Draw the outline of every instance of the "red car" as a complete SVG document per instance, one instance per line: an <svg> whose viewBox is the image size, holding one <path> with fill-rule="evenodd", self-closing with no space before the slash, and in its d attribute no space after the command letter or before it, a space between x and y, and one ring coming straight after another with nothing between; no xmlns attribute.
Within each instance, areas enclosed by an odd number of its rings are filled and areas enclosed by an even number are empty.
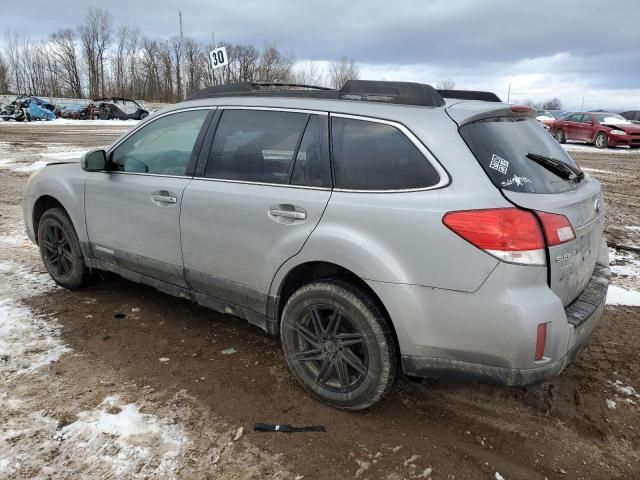
<svg viewBox="0 0 640 480"><path fill-rule="evenodd" d="M589 112L585 113L573 113L552 122L550 126L550 132L560 144L569 141L580 141L593 144L598 148L605 148L619 146L628 146L632 148L640 148L640 125L634 124L617 113L601 112Z"/></svg>

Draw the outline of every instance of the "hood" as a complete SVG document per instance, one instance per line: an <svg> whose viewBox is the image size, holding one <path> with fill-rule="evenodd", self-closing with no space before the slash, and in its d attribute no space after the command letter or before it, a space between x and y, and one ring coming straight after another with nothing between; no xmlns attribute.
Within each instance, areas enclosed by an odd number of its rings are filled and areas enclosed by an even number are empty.
<svg viewBox="0 0 640 480"><path fill-rule="evenodd" d="M601 125L614 129L622 130L628 133L640 133L640 125L631 123L607 123Z"/></svg>

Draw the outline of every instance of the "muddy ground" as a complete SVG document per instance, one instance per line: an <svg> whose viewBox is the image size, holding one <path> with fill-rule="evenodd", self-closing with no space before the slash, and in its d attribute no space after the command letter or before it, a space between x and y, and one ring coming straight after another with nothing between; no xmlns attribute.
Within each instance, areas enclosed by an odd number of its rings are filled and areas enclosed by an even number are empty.
<svg viewBox="0 0 640 480"><path fill-rule="evenodd" d="M24 303L45 318L57 318L62 342L71 350L36 376L9 378L12 391L21 393L31 411L44 411L62 429L77 419L78 413L95 408L108 396L116 395L182 427L187 439L172 473L181 478L216 478L393 479L429 477L435 479L640 479L640 401L627 387L640 387L640 307L608 306L588 347L560 377L528 389L401 379L390 397L364 413L348 413L332 409L309 397L289 374L277 340L238 319L216 313L125 280L111 277L77 293L58 289L24 299ZM579 147L569 150L578 163L605 184L607 239L632 259L640 239L640 226L640 153L606 153ZM103 145L115 139L121 128L43 125L9 126L0 124L0 141L17 150L42 151L49 142L75 149ZM19 204L28 173L0 167L0 235L15 236L21 225ZM50 477L78 478L92 472L83 460L54 445L39 462L24 460L14 478L49 478L44 463L63 467ZM327 433L253 433L253 422L325 425ZM10 260L25 265L34 272L43 272L37 251L26 244L13 245ZM46 430L33 432L34 439L20 437L11 439L16 455L44 449ZM639 289L639 278L629 275L617 279L623 287ZM159 477L158 471L141 469L130 476ZM11 420L12 411L0 412L0 422ZM241 425L245 432L238 441L231 440ZM108 470L95 474L112 478ZM232 347L236 353L221 354Z"/></svg>

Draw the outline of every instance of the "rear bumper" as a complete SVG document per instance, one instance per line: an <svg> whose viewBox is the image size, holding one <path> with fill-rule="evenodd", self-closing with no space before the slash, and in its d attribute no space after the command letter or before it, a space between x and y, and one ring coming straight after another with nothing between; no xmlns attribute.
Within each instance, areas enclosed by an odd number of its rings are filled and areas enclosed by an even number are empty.
<svg viewBox="0 0 640 480"><path fill-rule="evenodd" d="M400 346L403 371L412 376L486 382L513 386L537 383L561 373L587 343L604 309L610 274L605 242L589 284L575 301L565 308L559 299L546 285L545 269L515 266L502 263L479 290L473 293L454 292L415 286L384 285L370 284L386 306L393 321ZM547 323L548 335L543 360L534 362L536 327L540 323Z"/></svg>
<svg viewBox="0 0 640 480"><path fill-rule="evenodd" d="M582 348L587 344L596 325L603 312L605 306L607 287L599 291L604 294L588 317L583 318L581 324L573 329L573 337L569 350L559 359L540 367L523 369L498 367L444 359L435 358L402 356L402 366L405 374L421 377L436 378L445 378L455 380L476 382L493 383L508 386L524 386L538 383L560 374L576 357Z"/></svg>

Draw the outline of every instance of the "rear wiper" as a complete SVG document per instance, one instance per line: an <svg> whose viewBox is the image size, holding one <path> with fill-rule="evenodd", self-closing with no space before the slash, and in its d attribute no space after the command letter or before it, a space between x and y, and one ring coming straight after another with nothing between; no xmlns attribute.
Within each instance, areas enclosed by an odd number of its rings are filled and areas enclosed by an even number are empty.
<svg viewBox="0 0 640 480"><path fill-rule="evenodd" d="M578 184L584 177L584 172L578 168L554 158L532 153L528 153L526 157L549 170L562 178L574 181Z"/></svg>

